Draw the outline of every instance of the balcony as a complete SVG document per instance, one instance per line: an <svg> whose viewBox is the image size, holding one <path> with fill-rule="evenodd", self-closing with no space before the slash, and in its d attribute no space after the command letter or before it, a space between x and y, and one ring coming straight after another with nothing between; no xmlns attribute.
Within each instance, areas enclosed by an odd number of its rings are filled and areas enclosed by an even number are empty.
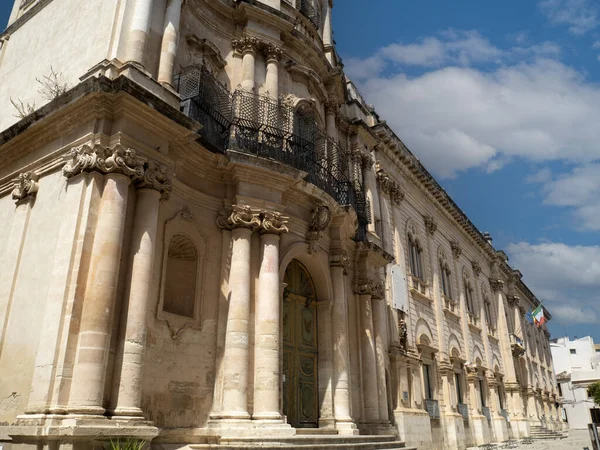
<svg viewBox="0 0 600 450"><path fill-rule="evenodd" d="M468 405L462 403L458 403L457 408L458 411L461 416L462 416L463 420L468 421L469 419L469 410Z"/></svg>
<svg viewBox="0 0 600 450"><path fill-rule="evenodd" d="M175 77L175 85L181 97L183 112L203 126L198 141L210 151L224 154L230 149L288 165L307 174L305 180L327 193L340 205L353 207L357 215L359 225L356 240L366 240L366 227L369 222L369 205L362 182L354 173L349 152L319 129L314 118L281 101L241 89L231 93L203 66L190 66Z"/></svg>
<svg viewBox="0 0 600 450"><path fill-rule="evenodd" d="M514 334L510 335L511 348L513 356L517 357L521 357L525 354L525 350L524 341L520 338Z"/></svg>
<svg viewBox="0 0 600 450"><path fill-rule="evenodd" d="M431 419L440 419L439 403L437 400L429 399L425 399L425 403L426 409Z"/></svg>
<svg viewBox="0 0 600 450"><path fill-rule="evenodd" d="M473 313L469 312L468 313L468 324L470 329L475 332L480 333L481 333L481 327L479 323L479 316Z"/></svg>
<svg viewBox="0 0 600 450"><path fill-rule="evenodd" d="M447 316L449 315L453 317L458 320L460 320L460 311L458 303L450 298L444 295L442 296L443 300L443 308L444 312Z"/></svg>
<svg viewBox="0 0 600 450"><path fill-rule="evenodd" d="M431 307L432 300L427 294L427 283L422 280L414 275L410 275L410 291L415 299L425 303Z"/></svg>
<svg viewBox="0 0 600 450"><path fill-rule="evenodd" d="M499 339L497 330L492 325L488 324L487 330L488 334L488 337L493 340L498 341Z"/></svg>

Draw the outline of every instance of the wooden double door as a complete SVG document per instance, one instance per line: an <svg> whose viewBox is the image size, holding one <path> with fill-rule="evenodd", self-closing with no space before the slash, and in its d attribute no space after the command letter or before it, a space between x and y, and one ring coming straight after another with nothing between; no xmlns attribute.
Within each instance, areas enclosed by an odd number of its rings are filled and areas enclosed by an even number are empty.
<svg viewBox="0 0 600 450"><path fill-rule="evenodd" d="M289 424L296 428L318 428L319 409L318 400L318 376L317 307L313 282L304 266L294 259L287 268L284 280L287 285L284 291L282 310L283 322L282 330L283 352L283 410Z"/></svg>

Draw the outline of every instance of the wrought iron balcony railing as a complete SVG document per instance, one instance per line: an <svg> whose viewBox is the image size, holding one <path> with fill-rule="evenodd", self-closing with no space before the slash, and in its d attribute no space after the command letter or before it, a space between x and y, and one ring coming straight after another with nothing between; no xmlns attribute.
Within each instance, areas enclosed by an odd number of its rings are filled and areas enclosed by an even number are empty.
<svg viewBox="0 0 600 450"><path fill-rule="evenodd" d="M429 399L425 399L425 403L426 409L431 419L439 419L440 417L439 403L438 400Z"/></svg>
<svg viewBox="0 0 600 450"><path fill-rule="evenodd" d="M460 415L461 413L461 415L465 421L469 419L469 410L468 405L462 403L458 403L457 408Z"/></svg>
<svg viewBox="0 0 600 450"><path fill-rule="evenodd" d="M306 180L326 192L339 204L352 206L357 213L359 228L355 240L366 240L366 227L370 219L369 203L365 193L362 180L357 178L348 151L337 142L326 135L317 125L314 118L285 103L267 96L241 90L231 93L203 66L193 66L185 69L176 77L175 83L182 100L182 112L202 124L199 140L210 151L224 153L228 149L233 149L263 158L274 160L307 173Z"/></svg>

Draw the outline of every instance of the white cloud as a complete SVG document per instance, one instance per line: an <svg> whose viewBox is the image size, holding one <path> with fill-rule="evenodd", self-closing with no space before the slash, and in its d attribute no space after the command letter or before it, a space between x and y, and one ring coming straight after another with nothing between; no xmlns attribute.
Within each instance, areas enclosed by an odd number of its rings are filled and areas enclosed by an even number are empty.
<svg viewBox="0 0 600 450"><path fill-rule="evenodd" d="M600 227L600 163L591 163L584 166L576 167L569 172L558 176L554 179L550 179L544 180L545 203L551 205L564 206L573 208L576 227L581 229L599 231Z"/></svg>
<svg viewBox="0 0 600 450"><path fill-rule="evenodd" d="M529 183L546 183L552 180L552 174L551 170L547 168L544 168L526 177L525 181Z"/></svg>
<svg viewBox="0 0 600 450"><path fill-rule="evenodd" d="M596 323L600 318L598 306L600 299L600 246L570 246L560 243L543 243L534 245L529 243L522 242L509 245L506 250L510 258L511 263L516 267L521 268L524 274L524 280L540 299L544 300L549 310L558 322L569 323Z"/></svg>
<svg viewBox="0 0 600 450"><path fill-rule="evenodd" d="M575 35L582 35L598 27L600 23L598 17L598 8L593 0L541 0L538 4L540 9L553 24L568 26L571 33Z"/></svg>

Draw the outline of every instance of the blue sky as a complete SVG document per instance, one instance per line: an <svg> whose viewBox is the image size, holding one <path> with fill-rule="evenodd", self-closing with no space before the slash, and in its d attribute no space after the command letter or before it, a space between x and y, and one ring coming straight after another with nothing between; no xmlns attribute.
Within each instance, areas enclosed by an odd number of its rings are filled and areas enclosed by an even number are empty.
<svg viewBox="0 0 600 450"><path fill-rule="evenodd" d="M355 80L365 97L389 123L481 230L491 232L496 248L506 250L512 265L524 272L524 279L555 316L549 326L554 337L568 333L571 337L590 335L600 342L600 190L600 5L594 0L505 0L501 3L476 0L421 0L417 2L382 0L367 3L363 0L336 0L334 10L335 39L347 73ZM7 22L11 2L0 3L0 26Z"/></svg>

